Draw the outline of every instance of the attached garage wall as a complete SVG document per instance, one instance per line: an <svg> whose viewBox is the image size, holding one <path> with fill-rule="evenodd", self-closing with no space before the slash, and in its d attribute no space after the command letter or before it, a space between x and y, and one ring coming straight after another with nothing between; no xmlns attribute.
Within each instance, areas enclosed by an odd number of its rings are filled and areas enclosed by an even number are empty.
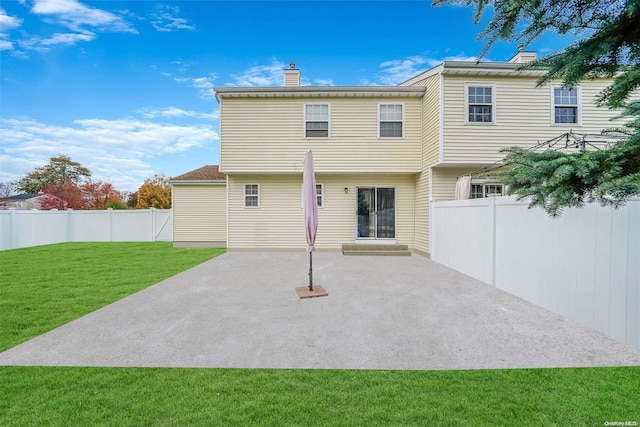
<svg viewBox="0 0 640 427"><path fill-rule="evenodd" d="M226 184L173 184L173 236L174 246L179 247L197 246L226 247Z"/></svg>
<svg viewBox="0 0 640 427"><path fill-rule="evenodd" d="M302 175L229 175L229 249L306 249L306 242L301 198L302 186ZM316 248L320 250L340 250L342 243L351 243L355 242L356 226L356 187L370 185L396 187L396 231L397 243L414 247L414 175L330 175L316 174L316 182L324 186L324 206L319 209L319 222ZM245 208L243 198L244 184L260 184L260 208Z"/></svg>

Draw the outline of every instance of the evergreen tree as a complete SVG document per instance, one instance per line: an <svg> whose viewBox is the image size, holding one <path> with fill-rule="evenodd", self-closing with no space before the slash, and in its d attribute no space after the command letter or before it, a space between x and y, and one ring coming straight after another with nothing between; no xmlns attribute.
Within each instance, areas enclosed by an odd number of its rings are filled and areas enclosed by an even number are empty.
<svg viewBox="0 0 640 427"><path fill-rule="evenodd" d="M494 43L499 40L529 44L546 31L573 35L577 40L564 50L550 54L532 63L523 65L522 69L542 69L546 73L536 82L539 86L556 79L562 79L564 87L573 87L582 80L604 77L613 78L613 83L598 95L598 105L621 110L621 116L629 120L625 128L610 130L624 133L628 137L608 150L575 153L533 152L515 148L507 149L505 161L508 169L499 176L508 187L510 194L516 194L520 198L531 197L531 206L543 206L551 215L557 216L564 207L578 207L589 201L618 206L630 198L640 194L640 104L636 92L640 86L640 0L434 0L433 4L464 4L475 7L474 20L477 24L484 13L492 9L493 15L487 26L478 36L486 41L480 56L484 56Z"/></svg>

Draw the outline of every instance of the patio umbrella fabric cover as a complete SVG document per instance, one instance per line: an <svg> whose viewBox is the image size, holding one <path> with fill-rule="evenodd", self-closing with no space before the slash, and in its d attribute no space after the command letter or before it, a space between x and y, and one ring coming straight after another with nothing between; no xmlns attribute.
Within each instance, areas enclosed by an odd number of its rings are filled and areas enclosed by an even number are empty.
<svg viewBox="0 0 640 427"><path fill-rule="evenodd" d="M316 183L314 169L313 152L309 149L305 156L303 174L303 210L305 225L307 244L307 252L313 252L315 249L315 241L317 232L318 220L318 213L317 198Z"/></svg>

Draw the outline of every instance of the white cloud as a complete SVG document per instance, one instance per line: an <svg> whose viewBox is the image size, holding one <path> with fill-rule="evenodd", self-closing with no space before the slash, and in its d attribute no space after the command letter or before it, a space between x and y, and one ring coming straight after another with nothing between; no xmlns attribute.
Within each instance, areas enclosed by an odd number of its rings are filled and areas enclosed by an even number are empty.
<svg viewBox="0 0 640 427"><path fill-rule="evenodd" d="M22 21L21 19L6 14L6 11L0 7L0 33L5 31L10 30L17 28L21 25Z"/></svg>
<svg viewBox="0 0 640 427"><path fill-rule="evenodd" d="M0 39L0 51L3 50L11 50L15 47L13 47L13 43L11 41Z"/></svg>
<svg viewBox="0 0 640 427"><path fill-rule="evenodd" d="M192 77L173 77L174 81L198 89L199 96L204 99L210 100L215 98L215 93L214 95L213 88L215 87L214 82L217 78L217 76L214 72L208 75L203 77L190 78ZM173 76L169 73L161 73L170 77Z"/></svg>
<svg viewBox="0 0 640 427"><path fill-rule="evenodd" d="M282 86L283 82L283 75L284 65L282 62L274 60L270 65L265 65L255 66L248 69L239 74L231 74L235 82L227 84L229 86L239 86L243 87L260 86Z"/></svg>
<svg viewBox="0 0 640 427"><path fill-rule="evenodd" d="M158 31L165 32L170 32L176 30L196 30L196 26L189 24L189 20L176 16L180 13L180 9L176 6L171 6L164 4L158 4L152 10L150 16L152 20L151 21L152 26Z"/></svg>
<svg viewBox="0 0 640 427"><path fill-rule="evenodd" d="M31 11L36 14L51 18L54 23L64 26L74 31L82 32L82 29L87 26L110 32L124 32L137 33L137 31L132 27L120 16L101 9L90 7L83 4L76 0L35 0L34 4Z"/></svg>
<svg viewBox="0 0 640 427"><path fill-rule="evenodd" d="M419 56L418 55L400 59L396 59L383 62L379 65L380 69L377 79L374 81L365 80L360 84L369 85L381 85L392 86L397 85L445 61L475 61L477 57L460 55L448 56L443 58Z"/></svg>
<svg viewBox="0 0 640 427"><path fill-rule="evenodd" d="M81 41L85 41L85 42L93 40L96 35L90 32L86 32L84 33L57 33L48 38L44 39L39 39L38 44L42 46L47 46L59 44L73 45Z"/></svg>
<svg viewBox="0 0 640 427"><path fill-rule="evenodd" d="M36 166L46 164L50 157L63 153L92 170L94 179L111 181L118 190L135 191L143 180L156 172L150 163L156 158L166 155L177 155L187 152L191 149L217 144L219 134L209 125L199 125L183 126L172 124L164 124L130 118L116 120L92 119L76 120L72 126L58 126L25 119L0 119L0 140L4 141L0 149L0 182L13 180L32 170Z"/></svg>
<svg viewBox="0 0 640 427"><path fill-rule="evenodd" d="M207 113L185 110L173 106L169 107L166 107L162 109L145 108L138 111L144 118L154 118L161 117L170 118L187 117L208 120L215 120L219 118L218 112L212 113Z"/></svg>
<svg viewBox="0 0 640 427"><path fill-rule="evenodd" d="M314 79L314 84L318 86L333 86L335 85L333 79Z"/></svg>
<svg viewBox="0 0 640 427"><path fill-rule="evenodd" d="M0 50L13 50L14 46L12 41L8 39L9 35L4 31L9 31L19 27L23 23L20 19L6 14L6 11L0 7Z"/></svg>

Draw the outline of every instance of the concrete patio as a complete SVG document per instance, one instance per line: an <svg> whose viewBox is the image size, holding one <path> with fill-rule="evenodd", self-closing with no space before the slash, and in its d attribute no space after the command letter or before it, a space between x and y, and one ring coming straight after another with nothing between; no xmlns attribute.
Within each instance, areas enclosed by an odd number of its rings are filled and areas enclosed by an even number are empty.
<svg viewBox="0 0 640 427"><path fill-rule="evenodd" d="M328 290L328 297L299 300L294 288L307 285L308 254L301 252L230 252L225 254L0 354L0 365L290 368L365 369L464 369L607 366L640 365L640 350L482 283L420 256L400 257L345 257L339 253L323 252L314 254L314 282Z"/></svg>

